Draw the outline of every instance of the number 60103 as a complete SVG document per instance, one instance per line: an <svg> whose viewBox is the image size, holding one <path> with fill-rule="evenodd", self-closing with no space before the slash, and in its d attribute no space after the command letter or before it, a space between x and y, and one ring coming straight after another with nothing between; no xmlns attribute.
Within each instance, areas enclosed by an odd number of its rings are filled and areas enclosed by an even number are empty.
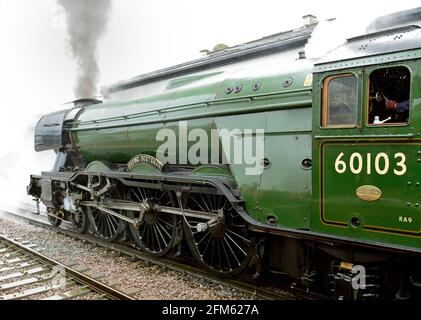
<svg viewBox="0 0 421 320"><path fill-rule="evenodd" d="M347 162L344 159L344 153L342 152L337 156L335 163L335 171L340 174L344 173L349 169L354 174L359 174L363 172L363 171L370 175L374 172L380 175L386 175L391 169L391 162L388 155L385 153L379 153L375 155L368 153L364 156L360 153L356 152L352 154ZM401 176L405 174L407 170L406 162L406 158L405 154L401 153L395 153L392 166L393 168L393 173L398 176Z"/></svg>

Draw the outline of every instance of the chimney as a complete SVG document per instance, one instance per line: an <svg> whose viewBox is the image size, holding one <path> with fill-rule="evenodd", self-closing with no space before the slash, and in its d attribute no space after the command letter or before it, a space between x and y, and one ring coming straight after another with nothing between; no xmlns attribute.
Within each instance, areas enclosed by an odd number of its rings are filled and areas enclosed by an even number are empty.
<svg viewBox="0 0 421 320"><path fill-rule="evenodd" d="M102 103L102 101L97 99L78 99L80 100L73 101L74 108L81 108L88 107L88 106Z"/></svg>
<svg viewBox="0 0 421 320"><path fill-rule="evenodd" d="M299 60L307 59L306 58L306 54L305 50L300 50L298 54L299 54Z"/></svg>
<svg viewBox="0 0 421 320"><path fill-rule="evenodd" d="M310 14L303 16L303 18L304 26L307 27L314 25L318 23L318 20L316 16Z"/></svg>

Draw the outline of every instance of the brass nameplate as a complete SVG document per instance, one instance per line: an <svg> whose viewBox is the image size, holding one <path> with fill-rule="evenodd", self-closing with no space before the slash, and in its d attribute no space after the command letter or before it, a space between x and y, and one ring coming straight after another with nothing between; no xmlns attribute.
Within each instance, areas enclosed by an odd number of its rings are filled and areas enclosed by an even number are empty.
<svg viewBox="0 0 421 320"><path fill-rule="evenodd" d="M138 155L136 156L128 162L128 167L129 171L133 170L138 164L142 164L142 163L151 165L160 171L162 171L163 167L163 165L159 160L154 157L147 155L141 154L143 155Z"/></svg>
<svg viewBox="0 0 421 320"><path fill-rule="evenodd" d="M374 186L370 185L366 185L359 187L356 191L356 196L360 199L364 201L375 201L381 198L382 193L380 189Z"/></svg>

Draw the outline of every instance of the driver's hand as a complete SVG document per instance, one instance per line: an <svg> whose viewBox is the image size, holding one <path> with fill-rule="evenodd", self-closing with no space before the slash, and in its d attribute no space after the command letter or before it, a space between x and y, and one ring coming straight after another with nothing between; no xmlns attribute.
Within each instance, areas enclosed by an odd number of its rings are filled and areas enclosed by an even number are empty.
<svg viewBox="0 0 421 320"><path fill-rule="evenodd" d="M392 100L386 100L385 103L387 109L391 111L395 111L396 110L396 106L397 102Z"/></svg>

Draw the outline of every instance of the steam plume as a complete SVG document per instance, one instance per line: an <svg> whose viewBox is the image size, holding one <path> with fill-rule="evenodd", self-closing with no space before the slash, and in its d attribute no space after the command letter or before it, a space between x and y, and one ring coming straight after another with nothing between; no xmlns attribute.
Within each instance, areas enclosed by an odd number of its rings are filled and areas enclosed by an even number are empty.
<svg viewBox="0 0 421 320"><path fill-rule="evenodd" d="M97 47L99 40L106 30L111 4L111 0L57 0L59 5L64 8L71 52L77 64L77 79L74 90L76 98L83 98L96 96L98 92L98 85L99 73Z"/></svg>

